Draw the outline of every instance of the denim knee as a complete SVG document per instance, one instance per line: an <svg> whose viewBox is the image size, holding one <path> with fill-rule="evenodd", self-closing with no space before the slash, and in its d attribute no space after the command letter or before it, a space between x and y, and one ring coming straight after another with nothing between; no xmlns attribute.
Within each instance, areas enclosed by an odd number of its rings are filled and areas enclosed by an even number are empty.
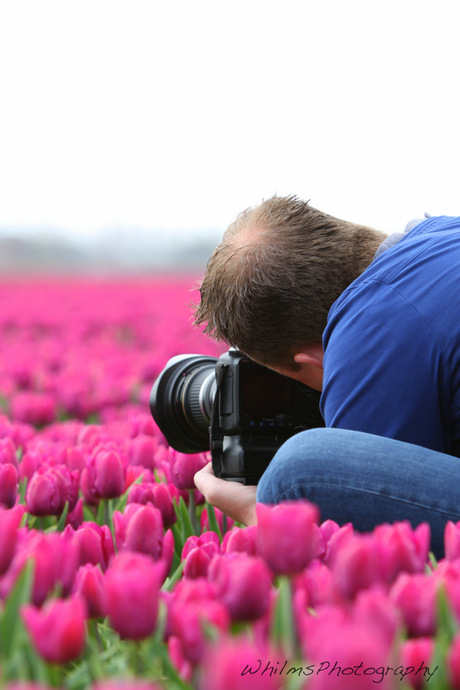
<svg viewBox="0 0 460 690"><path fill-rule="evenodd" d="M321 428L308 430L294 435L281 446L273 458L260 480L257 489L257 501L268 504L278 502L281 496L298 494L298 490L307 487L311 478L316 478L323 473L326 457L331 446L330 432L334 430Z"/></svg>

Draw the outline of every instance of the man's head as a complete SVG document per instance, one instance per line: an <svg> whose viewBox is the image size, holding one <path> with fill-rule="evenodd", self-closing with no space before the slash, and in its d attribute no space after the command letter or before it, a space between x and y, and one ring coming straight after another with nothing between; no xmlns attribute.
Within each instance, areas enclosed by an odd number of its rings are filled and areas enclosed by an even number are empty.
<svg viewBox="0 0 460 690"><path fill-rule="evenodd" d="M319 347L330 307L347 286L362 273L371 261L384 235L372 229L340 220L319 211L295 197L280 197L274 196L256 207L242 212L226 231L221 242L209 259L201 286L201 301L196 310L195 325L206 324L205 332L216 339L238 348L259 363L295 372L299 365L294 359L295 354L309 346Z"/></svg>

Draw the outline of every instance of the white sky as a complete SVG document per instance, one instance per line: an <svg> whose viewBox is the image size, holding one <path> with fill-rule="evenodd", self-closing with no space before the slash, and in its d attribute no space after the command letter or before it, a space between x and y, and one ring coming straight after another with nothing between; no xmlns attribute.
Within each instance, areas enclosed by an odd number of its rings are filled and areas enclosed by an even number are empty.
<svg viewBox="0 0 460 690"><path fill-rule="evenodd" d="M410 219L423 213L459 215L460 125L458 7L457 0L235 0L224 2L220 0L0 0L0 227L17 229L45 227L89 235L118 225L156 231L205 232L213 228L219 235L238 212L274 194L297 194L328 213L354 221L368 223L386 231L399 230Z"/></svg>

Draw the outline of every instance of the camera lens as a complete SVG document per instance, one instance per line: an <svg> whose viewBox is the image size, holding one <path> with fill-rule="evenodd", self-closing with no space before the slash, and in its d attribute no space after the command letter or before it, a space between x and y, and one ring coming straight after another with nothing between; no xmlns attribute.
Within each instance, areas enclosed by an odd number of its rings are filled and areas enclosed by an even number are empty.
<svg viewBox="0 0 460 690"><path fill-rule="evenodd" d="M209 429L211 413L216 390L215 367L218 358L199 355L180 355L170 360L153 385L150 397L150 408L155 421L171 447L181 452L190 453L210 450Z"/></svg>

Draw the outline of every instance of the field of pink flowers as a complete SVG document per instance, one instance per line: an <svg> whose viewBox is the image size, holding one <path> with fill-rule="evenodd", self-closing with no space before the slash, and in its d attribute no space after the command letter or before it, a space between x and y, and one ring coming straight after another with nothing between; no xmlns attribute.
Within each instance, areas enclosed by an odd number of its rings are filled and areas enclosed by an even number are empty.
<svg viewBox="0 0 460 690"><path fill-rule="evenodd" d="M218 690L300 688L311 690L382 688L460 688L460 525L446 525L445 558L437 563L430 554L430 534L426 524L413 529L406 523L379 526L372 534L356 534L351 524L341 526L322 518L309 502L258 507L258 526L246 528L225 520L193 487L193 473L208 461L207 453L186 456L169 448L150 415L147 399L156 376L171 356L187 352L219 355L219 349L191 326L189 303L198 296L190 290L194 279L172 277L153 279L38 279L4 281L0 286L0 686L5 688L132 689L183 689Z"/></svg>

